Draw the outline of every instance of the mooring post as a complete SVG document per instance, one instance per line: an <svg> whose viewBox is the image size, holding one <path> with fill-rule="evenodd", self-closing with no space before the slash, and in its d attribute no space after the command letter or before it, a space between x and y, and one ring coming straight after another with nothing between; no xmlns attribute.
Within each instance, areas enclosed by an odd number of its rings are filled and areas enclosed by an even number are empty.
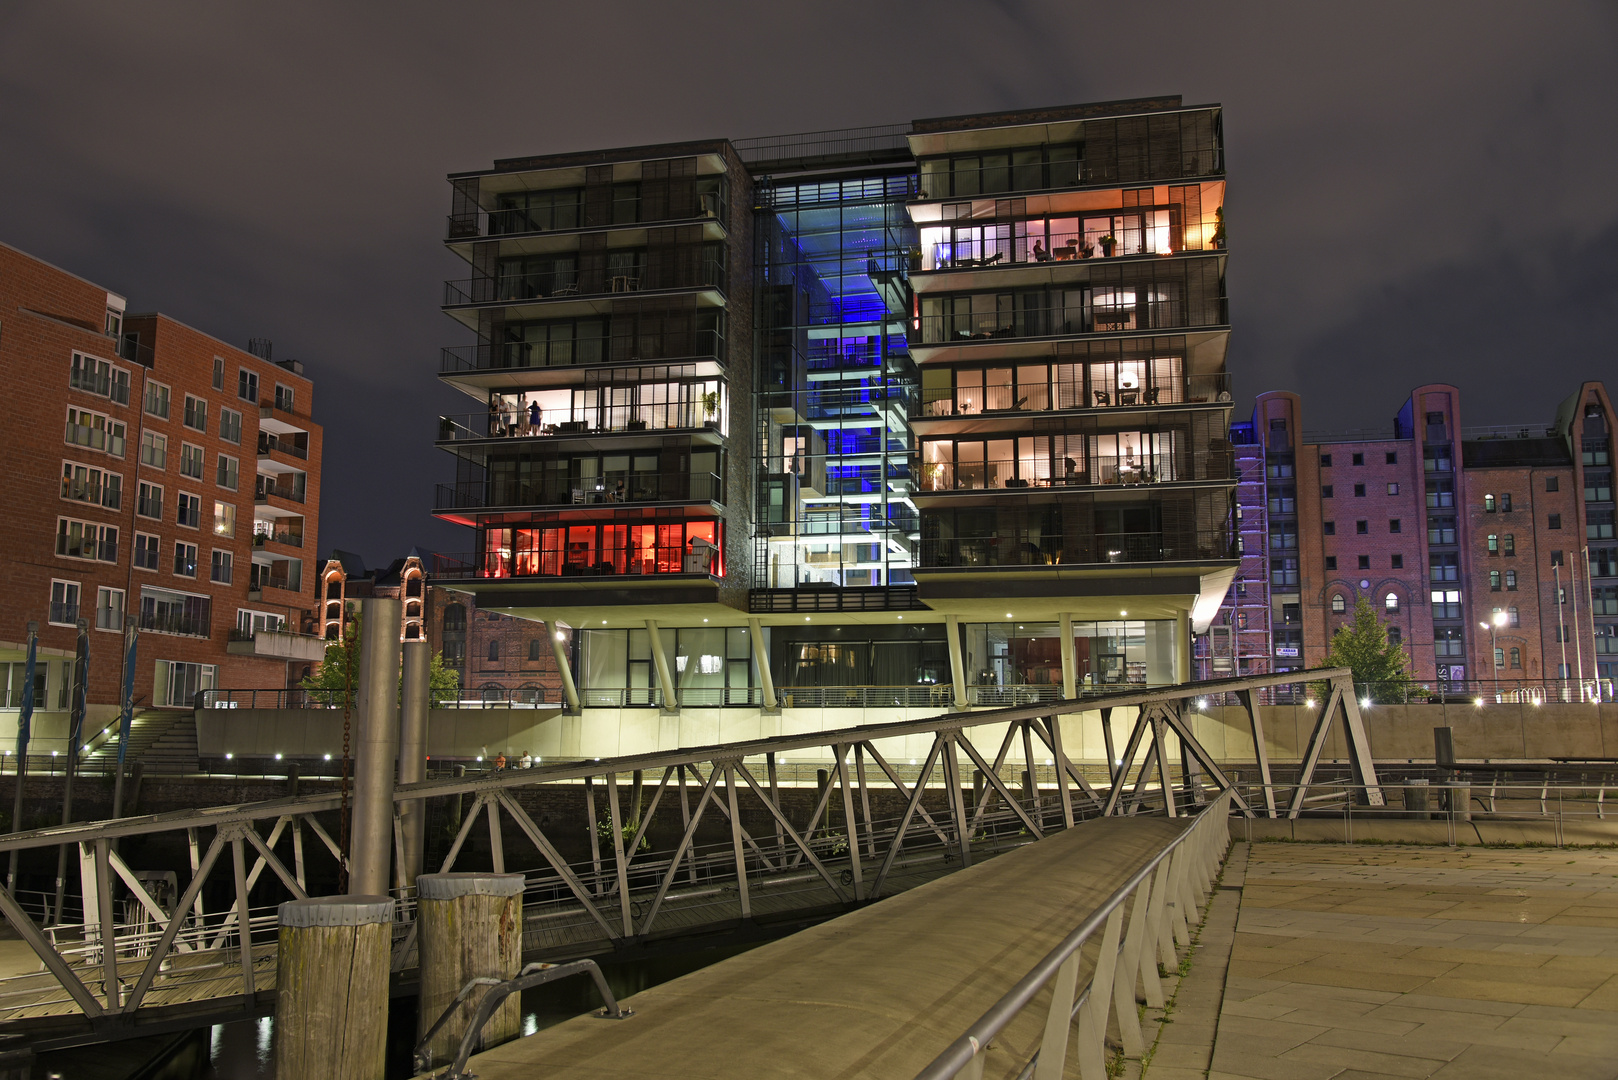
<svg viewBox="0 0 1618 1080"><path fill-rule="evenodd" d="M402 643L402 676L398 778L401 785L425 780L427 731L430 705L431 648L427 640L409 640ZM426 801L415 798L399 805L404 866L400 870L400 877L407 882L413 882L423 871Z"/></svg>
<svg viewBox="0 0 1618 1080"><path fill-rule="evenodd" d="M400 600L387 597L362 600L362 638L356 697L357 730L349 887L353 894L387 895L390 885L390 869L393 841L393 793L399 734L396 699L400 672Z"/></svg>
<svg viewBox="0 0 1618 1080"><path fill-rule="evenodd" d="M421 875L416 879L420 952L419 1032L425 1034L472 979L491 978L503 981L517 977L521 965L523 874L444 873ZM488 989L480 986L455 1005L454 1013L424 1050L430 1067L453 1061L471 1018ZM482 1046L493 1046L517 1036L521 1020L520 994L506 997L482 1031Z"/></svg>
<svg viewBox="0 0 1618 1080"><path fill-rule="evenodd" d="M280 905L274 1049L277 1080L297 1080L317 1076L334 1080L383 1080L385 1074L389 976L394 901L382 895L345 895L290 901Z"/></svg>

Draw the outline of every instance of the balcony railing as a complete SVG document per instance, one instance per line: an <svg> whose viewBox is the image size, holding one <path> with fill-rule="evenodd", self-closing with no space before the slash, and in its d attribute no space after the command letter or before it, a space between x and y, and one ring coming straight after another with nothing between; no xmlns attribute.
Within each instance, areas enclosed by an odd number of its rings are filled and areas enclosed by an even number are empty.
<svg viewBox="0 0 1618 1080"><path fill-rule="evenodd" d="M1223 245L1214 243L1214 229L1171 229L1167 226L1122 230L1110 245L1102 241L1113 235L1102 229L1054 232L1036 235L993 235L995 226L986 224L982 230L992 235L933 243L924 254L922 270L985 269L1028 264L1055 264L1093 259L1143 255L1169 255L1182 251L1209 251L1221 249ZM1188 232L1195 232L1189 238L1195 242L1187 244Z"/></svg>
<svg viewBox="0 0 1618 1080"><path fill-rule="evenodd" d="M1113 563L1144 563L1209 559L1225 560L1238 558L1226 531L1172 533L1155 532L1105 532L1077 538L1077 542L1063 538L1042 538L1014 532L984 537L922 540L920 568L1064 565L1087 565Z"/></svg>
<svg viewBox="0 0 1618 1080"><path fill-rule="evenodd" d="M1230 454L1215 453L1199 455L1151 455L1139 457L1095 456L1086 462L1069 459L1070 464L1057 463L1052 476L1051 462L1043 460L996 459L970 463L931 463L921 467L921 491L1011 490L1054 487L1131 485L1235 479Z"/></svg>
<svg viewBox="0 0 1618 1080"><path fill-rule="evenodd" d="M553 579L576 577L614 577L619 585L649 578L672 575L717 575L718 568L713 554L687 553L683 548L658 548L648 557L625 560L621 551L609 552L610 557L591 564L564 561L563 552L519 551L513 556L504 552L435 553L433 577L444 579L527 578Z"/></svg>
<svg viewBox="0 0 1618 1080"><path fill-rule="evenodd" d="M585 227L583 203L546 207L512 208L487 210L477 209L447 216L447 237L453 240L577 230ZM726 203L717 191L697 193L695 206L687 202L671 206L668 213L660 217L638 217L637 225L708 219L725 220ZM613 223L623 228L626 223Z"/></svg>
<svg viewBox="0 0 1618 1080"><path fill-rule="evenodd" d="M473 441L491 438L515 438L565 436L607 433L665 432L671 430L694 430L706 427L722 428L720 411L710 412L697 400L653 405L617 406L605 408L581 408L566 411L555 409L541 412L542 422L537 428L531 425L528 411L511 410L494 416L486 412L442 415L439 420L438 441Z"/></svg>
<svg viewBox="0 0 1618 1080"><path fill-rule="evenodd" d="M1227 321L1225 300L1221 297L1190 302L1179 300L1144 300L1131 305L1057 308L1028 308L1015 311L922 316L919 334L913 331L912 344L922 346L972 343L1000 339L1014 339L1100 333L1114 333L1224 325Z"/></svg>
<svg viewBox="0 0 1618 1080"><path fill-rule="evenodd" d="M303 539L303 533L284 530L268 530L260 531L256 530L253 535L253 547L262 548L268 542L301 548Z"/></svg>
<svg viewBox="0 0 1618 1080"><path fill-rule="evenodd" d="M80 605L76 603L58 603L54 602L49 605L49 614L48 621L53 624L72 625L79 619Z"/></svg>
<svg viewBox="0 0 1618 1080"><path fill-rule="evenodd" d="M1135 408L1187 404L1202 404L1229 400L1230 377L1228 373L1210 373L1129 386L1087 380L1055 383L1054 410ZM1033 388L1017 387L1010 383L991 383L983 388L957 389L948 395L925 402L923 418L982 415L997 413L1042 413L1053 405L1048 386L1042 383Z"/></svg>
<svg viewBox="0 0 1618 1080"><path fill-rule="evenodd" d="M478 481L436 485L435 510L479 509L490 507L564 507L582 505L723 501L722 478L711 473L667 475L656 472L629 472L609 475L587 481L571 480L555 485L540 481L526 483L514 480Z"/></svg>
<svg viewBox="0 0 1618 1080"><path fill-rule="evenodd" d="M181 613L143 612L138 616L139 629L163 633L206 638L210 636L210 620L209 616Z"/></svg>
<svg viewBox="0 0 1618 1080"><path fill-rule="evenodd" d="M584 366L611 363L649 363L670 364L710 360L723 364L725 359L725 341L712 329L666 336L659 355L641 355L639 339L633 339L621 345L611 338L580 339L562 342L510 342L447 348L441 350L441 374L455 374L472 371ZM638 350L628 356L632 346Z"/></svg>
<svg viewBox="0 0 1618 1080"><path fill-rule="evenodd" d="M726 289L726 266L722 260L709 258L696 263L677 260L658 274L643 267L622 272L566 270L449 280L445 282L443 306L496 303L513 303L626 293L696 288Z"/></svg>
<svg viewBox="0 0 1618 1080"><path fill-rule="evenodd" d="M289 440L278 439L275 435L260 433L258 440L257 456L266 456L274 452L286 454L301 459L308 460L308 447Z"/></svg>
<svg viewBox="0 0 1618 1080"><path fill-rule="evenodd" d="M305 502L305 490L295 488L290 485L261 483L256 486L255 493L255 502L266 503L272 497L300 503Z"/></svg>

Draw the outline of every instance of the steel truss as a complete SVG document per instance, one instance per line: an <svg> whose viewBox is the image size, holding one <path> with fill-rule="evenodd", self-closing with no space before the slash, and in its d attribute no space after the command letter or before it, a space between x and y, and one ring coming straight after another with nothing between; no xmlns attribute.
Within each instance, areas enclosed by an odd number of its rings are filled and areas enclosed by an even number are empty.
<svg viewBox="0 0 1618 1080"><path fill-rule="evenodd" d="M467 869L468 843L480 818L487 830L490 869L528 874L525 928L544 918L598 947L679 932L698 916L720 923L780 910L784 886L794 886L799 906L824 909L863 903L1090 817L1147 811L1179 816L1229 798L1238 813L1276 816L1257 690L1310 677L1333 688L1309 743L1290 816L1295 817L1339 713L1355 777L1373 806L1382 801L1348 671L1331 669L1210 682L837 730L400 785L395 791L396 866L402 866L397 809L426 798L472 797L440 870ZM0 1029L52 1016L77 1015L79 1040L148 1032L169 1016L176 1027L198 1023L198 1012L252 1014L274 986L275 904L306 896L306 830L334 861L343 853L314 815L339 809L340 795L334 793L43 829L0 837L0 852L78 845L82 867L83 923L42 926L23 908L11 884L0 890L0 909L42 961L43 973L0 982ZM1250 807L1191 730L1192 701L1214 694L1236 694L1249 719L1263 784L1264 806ZM115 851L119 839L184 832L192 876L175 902L162 903ZM521 804L523 792L555 785L582 785L589 830L589 863L569 863L558 839ZM1084 720L1080 714L1099 714L1112 764L1107 785L1094 787L1064 749ZM808 819L795 818L777 769L785 755L831 762ZM395 971L414 964L413 883L396 879ZM680 834L672 848L651 851L647 833L660 807L679 806ZM921 737L928 747L918 766L892 762L879 744ZM229 874L229 907L205 913L202 889L214 875ZM1114 755L1110 720L1121 707L1137 710L1125 751ZM118 923L113 902L114 876L127 890L139 924ZM723 820L727 843L698 842L703 823ZM271 903L252 907L248 898L268 869ZM532 851L507 853L505 818ZM1026 766L1020 784L1005 777L1015 748ZM903 810L889 819L872 814L877 795ZM973 739L1000 736L992 758ZM624 778L633 777L628 807Z"/></svg>

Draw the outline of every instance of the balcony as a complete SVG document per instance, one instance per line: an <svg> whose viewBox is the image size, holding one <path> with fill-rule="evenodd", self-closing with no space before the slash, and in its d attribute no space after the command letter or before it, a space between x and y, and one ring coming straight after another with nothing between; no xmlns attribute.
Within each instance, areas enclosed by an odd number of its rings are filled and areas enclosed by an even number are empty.
<svg viewBox="0 0 1618 1080"><path fill-rule="evenodd" d="M257 453L259 457L266 457L275 454L283 454L302 460L308 460L307 436L289 437L283 435L269 434L261 431L258 438Z"/></svg>
<svg viewBox="0 0 1618 1080"><path fill-rule="evenodd" d="M495 480L436 485L435 511L469 510L512 507L560 509L582 506L621 506L627 504L723 502L722 480L717 474L707 473L671 476L656 472L629 472L585 480L571 479L553 485L542 481L526 482Z"/></svg>
<svg viewBox="0 0 1618 1080"><path fill-rule="evenodd" d="M440 375L451 376L477 372L546 369L577 369L594 365L639 363L700 364L706 361L723 367L725 360L725 341L713 330L697 330L664 337L662 355L629 354L641 345L638 339L595 338L554 342L512 342L445 348L441 350Z"/></svg>
<svg viewBox="0 0 1618 1080"><path fill-rule="evenodd" d="M545 206L486 209L476 207L448 216L446 238L455 242L488 237L520 236L579 230L654 224L665 225L694 221L725 221L728 205L722 190L699 191L687 198L671 198L663 214L636 213L634 222L586 222L582 201L561 201ZM717 182L717 177L702 177L709 184ZM637 201L637 209L645 208L645 201Z"/></svg>
<svg viewBox="0 0 1618 1080"><path fill-rule="evenodd" d="M1223 238L1217 239L1213 227L1171 230L1167 225L1121 230L1117 236L1104 229L1050 231L1037 236L1015 235L1023 223L1003 227L1005 235L988 235L978 238L935 241L924 246L920 272L994 269L1013 266L1040 265L1058 269L1062 264L1094 259L1148 255L1163 256L1187 252L1206 252L1224 250ZM982 230L992 233L997 226L987 223Z"/></svg>
<svg viewBox="0 0 1618 1080"><path fill-rule="evenodd" d="M206 638L210 636L210 616L206 614L182 612L142 611L138 617L138 627L142 630L168 634Z"/></svg>
<svg viewBox="0 0 1618 1080"><path fill-rule="evenodd" d="M274 483L267 483L261 477L255 489L255 503L268 503L272 497L298 503L305 503L305 489L288 484Z"/></svg>
<svg viewBox="0 0 1618 1080"><path fill-rule="evenodd" d="M917 572L941 568L975 568L1049 566L1071 566L1218 560L1233 560L1239 557L1226 530L1168 532L1099 532L1061 540L1069 546L1055 547L1048 537L1042 543L1036 534L1011 532L981 537L922 540Z"/></svg>
<svg viewBox="0 0 1618 1080"><path fill-rule="evenodd" d="M613 578L618 585L661 579L697 578L705 580L718 576L713 548L705 553L687 553L681 548L657 548L654 557L625 560L620 552L592 564L565 560L558 551L552 559L549 552L533 551L519 552L515 559L505 552L435 553L432 576L435 580L524 579L548 580L582 578Z"/></svg>
<svg viewBox="0 0 1618 1080"><path fill-rule="evenodd" d="M259 630L245 630L232 628L226 648L227 654L277 660L316 662L324 660L326 642L317 636L283 631Z"/></svg>
<svg viewBox="0 0 1618 1080"><path fill-rule="evenodd" d="M268 542L299 548L303 546L303 532L281 529L267 529L255 529L253 536L253 548L262 550Z"/></svg>
<svg viewBox="0 0 1618 1080"><path fill-rule="evenodd" d="M1091 303L1070 307L1029 307L1003 311L922 315L919 330L911 330L911 348L976 344L1008 339L1026 339L1093 334L1108 334L1225 326L1228 321L1226 300L1222 297L1209 297L1193 301L1158 299L1155 293L1116 304Z"/></svg>
<svg viewBox="0 0 1618 1080"><path fill-rule="evenodd" d="M1128 385L1112 370L1094 372L1086 376L1082 368L1070 365L1056 374L1054 411L1079 410L1111 410L1229 402L1230 375L1224 372L1176 377L1134 377ZM1030 416L1044 413L1051 407L1051 385L1043 381L1021 386L1008 381L988 382L984 385L939 390L927 389L921 420L1001 414ZM1010 368L1003 369L1004 376L1009 378Z"/></svg>
<svg viewBox="0 0 1618 1080"><path fill-rule="evenodd" d="M1233 466L1228 452L1211 451L1192 455L1159 454L1133 457L1091 456L1087 463L1069 458L1057 466L1053 476L1050 461L1032 459L996 459L967 463L934 462L921 467L920 492L1005 490L1009 492L1084 487L1131 486L1208 481L1235 481Z"/></svg>
<svg viewBox="0 0 1618 1080"><path fill-rule="evenodd" d="M708 258L698 261L672 259L659 272L644 266L622 273L611 273L604 269L586 270L572 269L445 281L443 307L489 304L518 304L620 294L667 291L700 288L726 289L727 271L723 259Z"/></svg>

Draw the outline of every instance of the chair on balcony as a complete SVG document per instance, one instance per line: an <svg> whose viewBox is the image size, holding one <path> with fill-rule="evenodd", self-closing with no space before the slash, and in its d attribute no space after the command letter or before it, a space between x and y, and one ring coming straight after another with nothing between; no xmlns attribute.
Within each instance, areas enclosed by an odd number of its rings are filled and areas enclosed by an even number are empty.
<svg viewBox="0 0 1618 1080"><path fill-rule="evenodd" d="M1095 403L1097 407L1107 407L1111 405L1111 399L1108 391L1098 390L1093 391L1095 399Z"/></svg>
<svg viewBox="0 0 1618 1080"><path fill-rule="evenodd" d="M1144 403L1150 406L1154 406L1158 404L1161 391L1160 387L1152 387L1146 389L1144 393Z"/></svg>

